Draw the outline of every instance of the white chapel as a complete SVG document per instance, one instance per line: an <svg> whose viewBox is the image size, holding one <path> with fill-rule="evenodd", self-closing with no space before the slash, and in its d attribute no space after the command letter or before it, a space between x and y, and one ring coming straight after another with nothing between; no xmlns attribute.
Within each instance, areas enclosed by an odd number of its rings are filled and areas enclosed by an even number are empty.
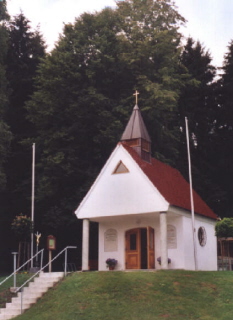
<svg viewBox="0 0 233 320"><path fill-rule="evenodd" d="M82 267L83 271L89 270L89 225L91 221L98 222L99 228L99 239L98 270L106 270L106 260L111 257L117 260L116 270L137 269L161 269L210 270L217 270L217 241L215 235L215 225L217 217L197 193L193 191L194 206L195 228L191 217L190 190L189 184L177 170L151 157L151 141L138 107L137 102L120 141L115 148L90 189L75 212L78 219L83 219Z"/></svg>

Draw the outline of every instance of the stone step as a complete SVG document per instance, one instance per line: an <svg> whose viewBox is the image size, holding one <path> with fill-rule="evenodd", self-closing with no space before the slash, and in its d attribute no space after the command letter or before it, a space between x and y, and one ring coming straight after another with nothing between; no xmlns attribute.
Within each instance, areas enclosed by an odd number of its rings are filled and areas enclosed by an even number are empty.
<svg viewBox="0 0 233 320"><path fill-rule="evenodd" d="M52 286L60 280L61 279L51 279L45 280L47 279L40 279L42 280L30 283L28 287L30 288L34 288L38 286L39 287L50 287Z"/></svg>
<svg viewBox="0 0 233 320"><path fill-rule="evenodd" d="M44 283L55 282L60 280L62 278L60 277L40 277L35 279L33 279L35 280L29 283L37 283L35 284Z"/></svg>
<svg viewBox="0 0 233 320"><path fill-rule="evenodd" d="M13 297L11 303L7 303L5 308L0 309L0 320L6 320L11 319L19 315L25 310L29 308L33 304L46 292L47 292L49 288L53 287L55 283L62 279L64 275L64 272L47 273L41 272L38 277L35 278L28 286L23 289L23 292L18 292L17 297ZM22 303L22 311L21 308L21 301Z"/></svg>
<svg viewBox="0 0 233 320"><path fill-rule="evenodd" d="M21 310L21 301L16 301L12 304L13 303L6 303L6 305L5 309L13 309L17 308L15 309L20 308ZM33 303L34 302L27 301L23 301L22 306L23 309L28 309Z"/></svg>
<svg viewBox="0 0 233 320"><path fill-rule="evenodd" d="M10 314L0 315L0 320L9 320L14 318L20 315L21 315L21 313L17 314L11 313L13 314Z"/></svg>
<svg viewBox="0 0 233 320"><path fill-rule="evenodd" d="M10 315L0 314L0 320L8 320L13 318L16 316Z"/></svg>
<svg viewBox="0 0 233 320"><path fill-rule="evenodd" d="M23 295L23 300L25 303L29 303L31 304L35 303L38 299L40 297L35 296L37 297L28 297L30 296L24 297ZM12 302L11 302L12 304L17 303L21 303L21 297L14 297L13 299L12 297Z"/></svg>
<svg viewBox="0 0 233 320"><path fill-rule="evenodd" d="M6 308L2 310L1 311L1 316L2 314L5 315L17 315L21 314L21 308L12 308L8 309Z"/></svg>
<svg viewBox="0 0 233 320"><path fill-rule="evenodd" d="M55 285L53 284L54 285L49 284L51 285L43 286L30 286L26 291L26 287L24 291L23 290L23 295L26 295L24 294L29 295L35 293L43 293L49 291L47 290Z"/></svg>
<svg viewBox="0 0 233 320"><path fill-rule="evenodd" d="M25 292L29 292L37 289L41 291L45 290L50 287L53 286L53 283L36 283L32 282L34 283L30 283L28 287L24 288L23 292L24 291Z"/></svg>
<svg viewBox="0 0 233 320"><path fill-rule="evenodd" d="M4 319L11 319L19 315L21 315L21 309L17 309L7 310L3 309L5 310L2 312L1 311L0 318L1 320ZM22 314L24 311L25 310L22 310Z"/></svg>
<svg viewBox="0 0 233 320"><path fill-rule="evenodd" d="M15 301L19 300L17 299L21 300L21 295L24 300L26 298L31 299L35 299L38 295L40 296L44 292L46 291L40 292L42 291L37 291L25 290L25 291L18 293L16 297L12 298L13 301L17 300Z"/></svg>
<svg viewBox="0 0 233 320"><path fill-rule="evenodd" d="M50 284L46 286L32 286L24 288L23 292L23 296L27 295L32 296L30 295L35 296L38 292L38 294L41 293L46 292L51 286ZM22 293L21 293L17 296L21 296Z"/></svg>
<svg viewBox="0 0 233 320"><path fill-rule="evenodd" d="M64 276L64 272L50 272L52 273L46 272L42 272L38 275L40 276L35 279L42 278L62 278Z"/></svg>

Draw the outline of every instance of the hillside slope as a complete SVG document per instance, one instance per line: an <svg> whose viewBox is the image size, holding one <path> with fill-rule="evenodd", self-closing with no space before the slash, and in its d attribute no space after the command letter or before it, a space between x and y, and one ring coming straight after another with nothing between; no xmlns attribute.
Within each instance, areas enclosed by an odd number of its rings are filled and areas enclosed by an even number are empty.
<svg viewBox="0 0 233 320"><path fill-rule="evenodd" d="M213 320L232 320L233 316L233 273L229 272L203 272L169 271L145 272L141 271L133 272L114 272L98 272L76 273L71 275L52 289L34 306L24 314L16 318L18 320L93 320L115 319L126 320L149 320L154 319L190 320L194 319Z"/></svg>

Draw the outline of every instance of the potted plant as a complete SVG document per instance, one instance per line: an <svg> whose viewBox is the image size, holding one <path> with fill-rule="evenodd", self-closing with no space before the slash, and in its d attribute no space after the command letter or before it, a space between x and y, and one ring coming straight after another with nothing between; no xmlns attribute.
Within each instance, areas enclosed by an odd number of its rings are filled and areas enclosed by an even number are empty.
<svg viewBox="0 0 233 320"><path fill-rule="evenodd" d="M161 265L161 257L158 257L157 260L160 265ZM168 264L172 263L171 262L171 259L169 257L168 259Z"/></svg>
<svg viewBox="0 0 233 320"><path fill-rule="evenodd" d="M109 258L106 260L106 264L109 269L110 270L114 270L115 267L117 263L117 260L113 258Z"/></svg>

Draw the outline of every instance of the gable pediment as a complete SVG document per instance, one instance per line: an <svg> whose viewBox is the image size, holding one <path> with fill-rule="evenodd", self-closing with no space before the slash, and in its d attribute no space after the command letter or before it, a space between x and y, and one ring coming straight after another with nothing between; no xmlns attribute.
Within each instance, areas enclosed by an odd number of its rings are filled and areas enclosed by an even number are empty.
<svg viewBox="0 0 233 320"><path fill-rule="evenodd" d="M167 210L169 205L168 203L151 182L128 152L125 149L122 145L118 145L99 174L96 180L76 211L76 215L81 219L86 218L93 218L98 217L137 214ZM124 173L124 172L128 174L116 174L119 173Z"/></svg>

